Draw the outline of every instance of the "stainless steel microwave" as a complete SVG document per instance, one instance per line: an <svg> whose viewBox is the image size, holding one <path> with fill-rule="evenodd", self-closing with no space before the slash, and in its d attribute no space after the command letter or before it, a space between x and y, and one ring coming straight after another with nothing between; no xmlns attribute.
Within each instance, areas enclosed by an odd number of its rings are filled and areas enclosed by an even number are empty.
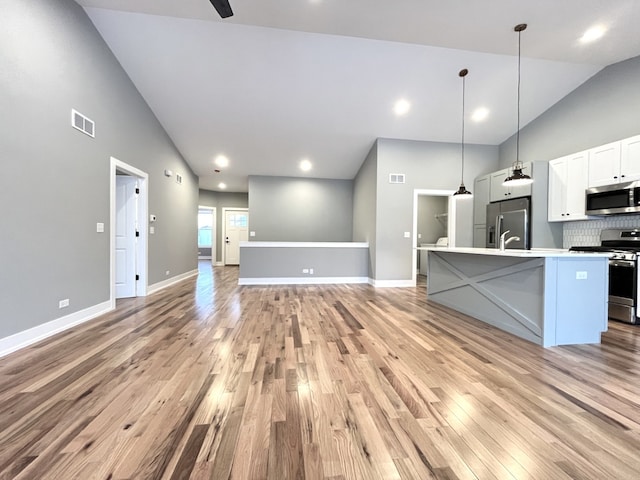
<svg viewBox="0 0 640 480"><path fill-rule="evenodd" d="M640 181L621 183L612 185L590 188L586 190L586 215L603 215L633 213L640 213Z"/></svg>

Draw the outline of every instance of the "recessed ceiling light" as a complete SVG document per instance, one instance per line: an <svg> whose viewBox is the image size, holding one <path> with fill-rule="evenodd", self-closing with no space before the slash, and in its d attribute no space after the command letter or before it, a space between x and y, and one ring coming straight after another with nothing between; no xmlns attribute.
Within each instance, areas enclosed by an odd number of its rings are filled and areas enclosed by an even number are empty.
<svg viewBox="0 0 640 480"><path fill-rule="evenodd" d="M226 189L227 187L227 185L225 183L221 182L218 184L218 188L222 189Z"/></svg>
<svg viewBox="0 0 640 480"><path fill-rule="evenodd" d="M309 160L305 159L301 161L299 165L299 168L304 171L308 171L311 170L312 166L311 162Z"/></svg>
<svg viewBox="0 0 640 480"><path fill-rule="evenodd" d="M218 155L216 158L214 163L218 166L221 167L227 167L229 163L229 161L227 157L223 155Z"/></svg>
<svg viewBox="0 0 640 480"><path fill-rule="evenodd" d="M399 99L394 105L394 113L399 116L405 115L410 109L411 105L408 101L404 99Z"/></svg>
<svg viewBox="0 0 640 480"><path fill-rule="evenodd" d="M594 41L602 37L606 31L603 26L598 25L593 27L589 29L579 38L582 43L589 43Z"/></svg>
<svg viewBox="0 0 640 480"><path fill-rule="evenodd" d="M471 117L473 121L479 122L484 120L488 117L489 113L489 110L485 107L479 107L473 112L472 117Z"/></svg>

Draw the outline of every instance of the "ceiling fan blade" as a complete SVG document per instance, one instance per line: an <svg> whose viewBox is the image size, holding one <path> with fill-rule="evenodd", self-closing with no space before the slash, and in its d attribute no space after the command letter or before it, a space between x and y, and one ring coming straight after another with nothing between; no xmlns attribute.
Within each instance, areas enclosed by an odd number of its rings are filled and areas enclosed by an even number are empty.
<svg viewBox="0 0 640 480"><path fill-rule="evenodd" d="M216 10L219 14L221 18L227 18L234 15L228 0L210 0L210 1Z"/></svg>

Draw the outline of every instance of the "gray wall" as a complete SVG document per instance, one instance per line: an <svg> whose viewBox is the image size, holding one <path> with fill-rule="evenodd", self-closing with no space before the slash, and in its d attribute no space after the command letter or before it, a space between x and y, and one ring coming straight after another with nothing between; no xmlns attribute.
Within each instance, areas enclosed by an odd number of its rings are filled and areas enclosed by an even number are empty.
<svg viewBox="0 0 640 480"><path fill-rule="evenodd" d="M378 139L377 158L377 208L376 219L375 280L408 280L412 278L412 249L411 238L403 238L403 232L411 232L413 223L413 189L457 190L460 183L460 144L386 139ZM472 185L475 177L498 169L498 146L465 145L465 184ZM471 239L473 225L472 208L460 208L459 224L466 225L467 231L466 239ZM406 184L389 184L388 179L389 173L404 173L406 177ZM455 246L466 246L460 242Z"/></svg>
<svg viewBox="0 0 640 480"><path fill-rule="evenodd" d="M428 195L419 195L418 200L417 225L417 232L422 237L417 239L417 246L422 243L436 243L438 238L447 236L447 227L448 223L447 216L441 217L439 221L436 215L448 214L448 197Z"/></svg>
<svg viewBox="0 0 640 480"><path fill-rule="evenodd" d="M197 180L82 9L73 0L2 0L0 23L0 156L5 171L0 180L1 255L0 298L0 338L4 337L109 300L109 167L111 155L149 174L149 213L157 214L156 233L149 236L149 284L167 280L166 269L174 276L197 268L196 245ZM96 122L96 139L91 138L70 127L71 108L78 110ZM165 167L183 175L182 186L162 174ZM58 300L70 298L70 307L58 310ZM105 233L96 233L96 222L105 223Z"/></svg>
<svg viewBox="0 0 640 480"><path fill-rule="evenodd" d="M257 234L249 240L262 241L351 241L353 224L353 180L335 180L308 178L249 176L249 229Z"/></svg>
<svg viewBox="0 0 640 480"><path fill-rule="evenodd" d="M240 192L217 192L201 189L199 192L199 206L216 207L216 262L222 262L222 238L223 208L248 208L248 194ZM203 255L210 255L210 249L200 249ZM208 254L204 252L208 250Z"/></svg>
<svg viewBox="0 0 640 480"><path fill-rule="evenodd" d="M340 247L262 247L252 246L240 248L240 258L239 277L242 284L260 283L266 278L275 278L286 279L285 283L296 283L298 278L301 283L311 283L315 281L323 283L323 278L343 278L343 281L354 281L354 279L368 279L368 248ZM306 269L313 269L313 274L302 272Z"/></svg>
<svg viewBox="0 0 640 480"><path fill-rule="evenodd" d="M353 242L369 242L369 274L371 278L375 278L376 223L377 197L377 142L375 142L359 170L354 180L353 193Z"/></svg>
<svg viewBox="0 0 640 480"><path fill-rule="evenodd" d="M607 67L598 73L521 130L520 135L520 157L521 161L549 160L635 135L640 133L640 56ZM500 166L509 167L515 159L515 135L500 145Z"/></svg>

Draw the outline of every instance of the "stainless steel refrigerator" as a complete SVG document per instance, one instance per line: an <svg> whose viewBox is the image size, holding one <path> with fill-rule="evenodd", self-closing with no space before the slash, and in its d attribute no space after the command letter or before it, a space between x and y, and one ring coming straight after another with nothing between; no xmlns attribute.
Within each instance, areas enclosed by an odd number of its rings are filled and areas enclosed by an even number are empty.
<svg viewBox="0 0 640 480"><path fill-rule="evenodd" d="M496 248L499 244L501 234L507 231L506 239L516 236L521 240L512 240L504 248L511 249L530 249L530 232L531 228L530 201L530 197L514 199L491 203L487 205L487 209L486 248Z"/></svg>

